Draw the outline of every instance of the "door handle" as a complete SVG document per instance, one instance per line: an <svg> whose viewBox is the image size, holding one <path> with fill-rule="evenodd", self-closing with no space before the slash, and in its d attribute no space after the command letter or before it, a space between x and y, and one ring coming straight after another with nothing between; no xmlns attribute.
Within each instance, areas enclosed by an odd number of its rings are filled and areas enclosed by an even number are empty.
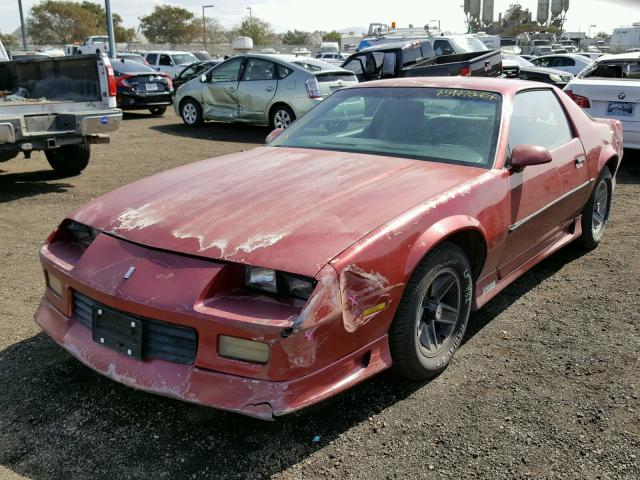
<svg viewBox="0 0 640 480"><path fill-rule="evenodd" d="M274 89L274 87L270 86L268 88L267 86L265 90L268 92L272 92Z"/></svg>
<svg viewBox="0 0 640 480"><path fill-rule="evenodd" d="M232 87L228 87L228 91L233 92L236 90L236 87L230 86Z"/></svg>
<svg viewBox="0 0 640 480"><path fill-rule="evenodd" d="M575 157L575 163L577 167L581 167L584 163L586 160L586 156L584 155L579 155Z"/></svg>

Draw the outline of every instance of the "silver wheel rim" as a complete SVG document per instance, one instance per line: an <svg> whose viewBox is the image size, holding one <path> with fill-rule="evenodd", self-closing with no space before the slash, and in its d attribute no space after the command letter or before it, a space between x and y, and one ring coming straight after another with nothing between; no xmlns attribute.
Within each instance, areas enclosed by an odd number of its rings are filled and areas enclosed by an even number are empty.
<svg viewBox="0 0 640 480"><path fill-rule="evenodd" d="M447 346L455 331L458 324L462 305L462 291L460 279L454 270L450 268L443 268L433 278L429 285L425 288L424 295L417 313L417 327L416 332L419 348L422 354L427 357L435 357Z"/></svg>
<svg viewBox="0 0 640 480"><path fill-rule="evenodd" d="M291 116L288 111L284 110L278 110L274 116L274 128L286 128L290 125L292 121Z"/></svg>
<svg viewBox="0 0 640 480"><path fill-rule="evenodd" d="M195 106L191 103L186 103L183 107L182 114L184 119L186 123L191 124L196 123L197 119L198 113Z"/></svg>
<svg viewBox="0 0 640 480"><path fill-rule="evenodd" d="M595 200L592 215L592 230L595 237L600 234L604 228L606 222L608 211L608 186L606 181L602 180L598 186L595 195Z"/></svg>

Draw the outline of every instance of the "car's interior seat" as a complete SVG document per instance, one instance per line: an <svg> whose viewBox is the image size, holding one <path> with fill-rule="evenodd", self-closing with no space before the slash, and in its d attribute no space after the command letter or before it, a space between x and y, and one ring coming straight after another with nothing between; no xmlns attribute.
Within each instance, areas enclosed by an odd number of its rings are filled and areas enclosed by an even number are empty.
<svg viewBox="0 0 640 480"><path fill-rule="evenodd" d="M494 123L492 118L482 117L471 117L455 115L438 115L428 119L426 123L426 143L434 145L451 145L462 146L477 152L485 158L489 155L492 142Z"/></svg>
<svg viewBox="0 0 640 480"><path fill-rule="evenodd" d="M424 114L424 103L419 101L406 99L395 99L386 103L378 108L374 117L361 136L367 138L385 140L396 143L420 144L424 142L425 128L426 118Z"/></svg>

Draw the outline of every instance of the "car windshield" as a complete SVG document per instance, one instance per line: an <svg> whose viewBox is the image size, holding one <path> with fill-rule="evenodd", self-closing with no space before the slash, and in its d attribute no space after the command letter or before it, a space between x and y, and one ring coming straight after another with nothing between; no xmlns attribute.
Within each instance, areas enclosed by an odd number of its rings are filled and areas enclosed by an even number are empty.
<svg viewBox="0 0 640 480"><path fill-rule="evenodd" d="M113 67L116 72L122 74L138 74L157 73L154 69L143 64L132 60L124 59L120 59L113 62Z"/></svg>
<svg viewBox="0 0 640 480"><path fill-rule="evenodd" d="M483 43L475 37L460 36L452 39L452 40L457 46L460 53L464 53L482 51L487 51L488 47Z"/></svg>
<svg viewBox="0 0 640 480"><path fill-rule="evenodd" d="M400 157L422 160L490 167L493 162L499 127L501 99L500 94L494 92L464 89L378 87L374 88L351 88L337 91L296 122L269 144L276 147L292 147L353 152Z"/></svg>
<svg viewBox="0 0 640 480"><path fill-rule="evenodd" d="M173 54L172 57L173 61L175 65L181 65L190 64L196 62L200 61L199 60L195 55L188 53L184 54Z"/></svg>
<svg viewBox="0 0 640 480"><path fill-rule="evenodd" d="M591 64L584 70L579 75L580 78L612 78L622 80L631 80L638 81L640 78L640 60L621 60L615 61L611 61L595 62Z"/></svg>

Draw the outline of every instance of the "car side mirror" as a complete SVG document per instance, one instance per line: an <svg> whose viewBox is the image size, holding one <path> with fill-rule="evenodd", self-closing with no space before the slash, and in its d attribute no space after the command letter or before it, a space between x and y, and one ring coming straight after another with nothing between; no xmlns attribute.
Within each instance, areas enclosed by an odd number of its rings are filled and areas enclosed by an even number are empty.
<svg viewBox="0 0 640 480"><path fill-rule="evenodd" d="M525 167L530 166L546 164L552 162L552 156L548 149L536 145L524 144L520 144L515 146L511 153L511 158L510 165L513 171L517 172L521 172Z"/></svg>
<svg viewBox="0 0 640 480"><path fill-rule="evenodd" d="M279 136L285 129L281 128L276 128L266 137L265 142L265 143L269 143Z"/></svg>
<svg viewBox="0 0 640 480"><path fill-rule="evenodd" d="M206 74L202 74L200 77L200 81L203 83L205 83L209 80L208 79Z"/></svg>

